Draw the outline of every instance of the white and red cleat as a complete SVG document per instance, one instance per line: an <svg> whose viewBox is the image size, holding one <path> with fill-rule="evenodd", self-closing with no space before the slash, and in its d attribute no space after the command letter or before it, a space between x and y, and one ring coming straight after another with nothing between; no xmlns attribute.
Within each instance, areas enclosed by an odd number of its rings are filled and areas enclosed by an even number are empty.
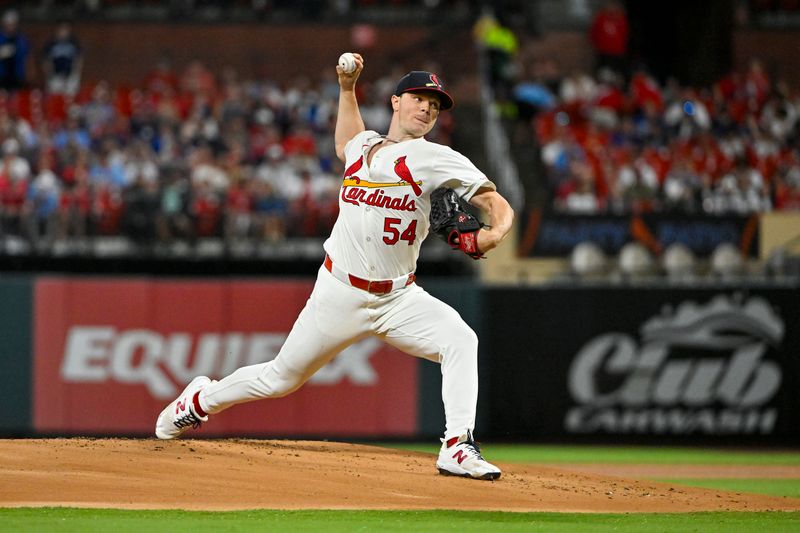
<svg viewBox="0 0 800 533"><path fill-rule="evenodd" d="M213 381L206 376L200 376L193 379L176 399L163 410L158 417L155 430L156 436L160 439L175 439L190 428L198 428L202 422L208 421L208 414L202 411L198 399L198 395L201 389Z"/></svg>
<svg viewBox="0 0 800 533"><path fill-rule="evenodd" d="M481 454L478 446L473 439L472 435L469 430L466 434L446 440L442 439L442 445L437 462L437 468L441 474L468 477L477 479L492 480L498 479L501 475L501 470L484 459Z"/></svg>

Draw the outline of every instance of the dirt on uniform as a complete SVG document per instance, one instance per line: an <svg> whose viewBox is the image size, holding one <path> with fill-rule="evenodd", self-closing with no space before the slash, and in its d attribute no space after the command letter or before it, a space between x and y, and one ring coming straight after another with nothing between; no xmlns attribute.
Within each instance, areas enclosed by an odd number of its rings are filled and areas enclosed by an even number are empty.
<svg viewBox="0 0 800 533"><path fill-rule="evenodd" d="M151 509L175 508L197 510L277 509L431 509L582 512L663 512L800 510L800 499L725 492L636 479L643 476L666 477L677 468L615 466L585 465L546 466L496 463L504 470L500 480L492 482L442 476L436 472L434 455L362 445L311 441L222 440L97 439L93 438L0 440L0 506L59 506ZM730 467L719 467L725 475L715 476L717 467L701 467L704 476L723 477L730 475ZM770 471L757 467L758 478L768 477ZM691 468L680 470L684 477L691 477ZM784 475L788 468L782 467L775 472Z"/></svg>

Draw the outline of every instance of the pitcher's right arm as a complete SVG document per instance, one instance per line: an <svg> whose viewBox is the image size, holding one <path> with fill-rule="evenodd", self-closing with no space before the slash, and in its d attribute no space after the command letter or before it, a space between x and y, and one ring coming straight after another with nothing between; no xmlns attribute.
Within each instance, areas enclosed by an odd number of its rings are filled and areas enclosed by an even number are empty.
<svg viewBox="0 0 800 533"><path fill-rule="evenodd" d="M364 62L361 54L353 53L356 60L356 67L353 72L345 73L340 66L336 67L340 88L338 110L335 131L335 148L337 157L344 162L345 158L344 152L345 146L354 136L366 129L361 117L355 92L356 81L364 67Z"/></svg>

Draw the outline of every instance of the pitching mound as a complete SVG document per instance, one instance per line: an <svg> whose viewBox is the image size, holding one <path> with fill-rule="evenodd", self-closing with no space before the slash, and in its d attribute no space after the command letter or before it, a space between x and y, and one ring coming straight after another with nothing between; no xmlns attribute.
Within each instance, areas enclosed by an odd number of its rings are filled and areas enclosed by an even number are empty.
<svg viewBox="0 0 800 533"><path fill-rule="evenodd" d="M0 440L0 506L69 506L155 509L170 508L213 510L256 509L435 509L588 512L675 512L729 510L800 510L800 499L738 494L643 481L572 470L499 463L504 475L496 483L437 475L434 455L331 442L233 440L169 440L82 439Z"/></svg>

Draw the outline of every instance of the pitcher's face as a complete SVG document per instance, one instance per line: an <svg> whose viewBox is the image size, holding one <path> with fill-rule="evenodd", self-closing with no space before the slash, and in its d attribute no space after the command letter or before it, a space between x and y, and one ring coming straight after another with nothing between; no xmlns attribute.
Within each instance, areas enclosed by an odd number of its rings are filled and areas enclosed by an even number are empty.
<svg viewBox="0 0 800 533"><path fill-rule="evenodd" d="M434 126L438 117L440 109L440 100L435 94L424 91L417 92L406 92L399 96L392 96L392 104L394 112L397 113L398 124L403 134L418 138L427 134Z"/></svg>

